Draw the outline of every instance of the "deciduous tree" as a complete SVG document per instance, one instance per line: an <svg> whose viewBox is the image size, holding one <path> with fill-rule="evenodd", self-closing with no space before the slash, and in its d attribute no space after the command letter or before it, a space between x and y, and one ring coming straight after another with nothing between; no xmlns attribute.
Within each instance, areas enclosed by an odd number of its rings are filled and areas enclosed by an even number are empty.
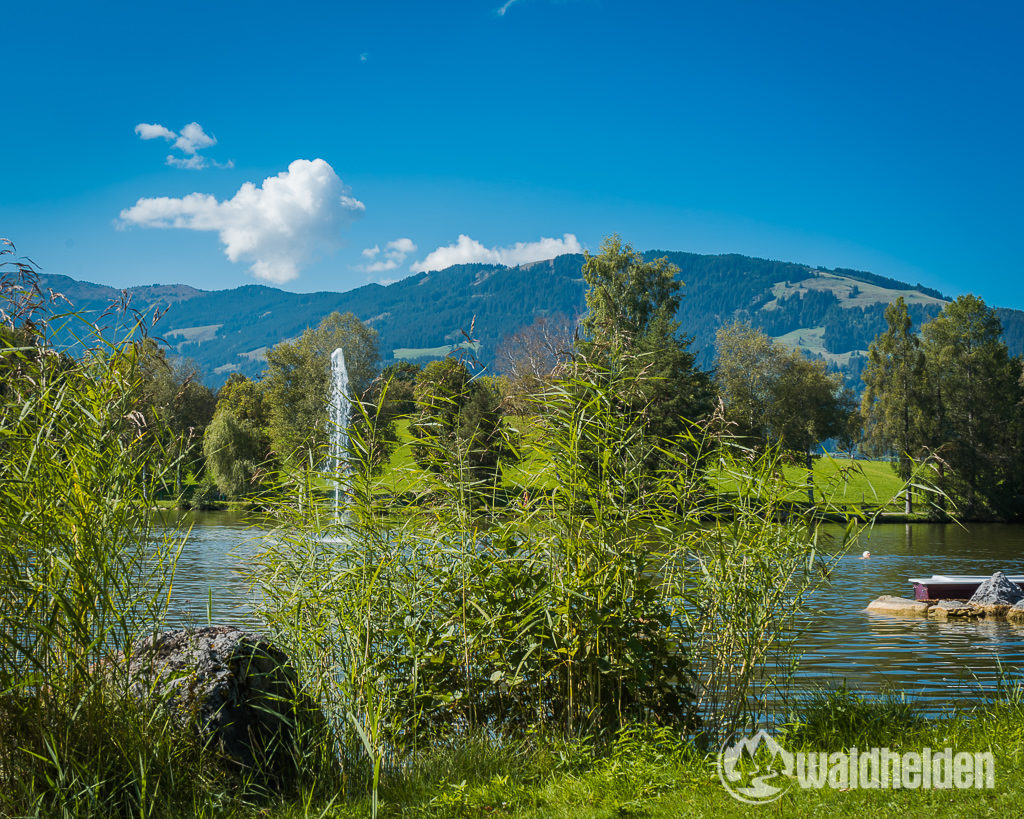
<svg viewBox="0 0 1024 819"><path fill-rule="evenodd" d="M250 494L259 487L261 470L265 455L263 440L260 432L252 422L240 418L227 406L218 409L204 436L204 450L208 473L222 493L231 497L241 497Z"/></svg>
<svg viewBox="0 0 1024 819"><path fill-rule="evenodd" d="M507 398L511 412L521 415L535 414L542 406L542 396L558 367L572 359L576 323L561 313L551 317L543 316L536 318L532 324L518 330L506 338L497 353L498 366L508 379L509 386Z"/></svg>
<svg viewBox="0 0 1024 819"><path fill-rule="evenodd" d="M174 464L175 490L180 495L182 468L198 472L202 470L203 439L204 433L213 416L216 401L213 391L202 383L199 367L189 359L170 359L152 338L145 338L136 345L141 379L139 407L146 419L147 427L158 439L158 451L162 451L167 465Z"/></svg>
<svg viewBox="0 0 1024 819"><path fill-rule="evenodd" d="M486 490L496 486L501 476L500 467L515 462L515 451L510 442L510 433L503 421L500 410L501 397L491 383L483 379L473 379L465 364L456 358L450 357L428 363L417 377L415 392L417 412L410 431L417 442L413 448L414 457L422 467L437 473L461 471L464 477Z"/></svg>
<svg viewBox="0 0 1024 819"><path fill-rule="evenodd" d="M281 459L310 459L319 463L327 438L328 411L331 370L330 354L339 347L344 350L352 397L358 400L365 394L379 371L380 359L376 332L364 324L352 313L340 314L336 312L326 316L316 328L308 329L296 340L282 342L267 351L267 370L263 383L269 418L268 430L274 451Z"/></svg>
<svg viewBox="0 0 1024 819"><path fill-rule="evenodd" d="M679 269L664 258L649 261L617 236L605 238L598 256L587 255L582 274L587 285L586 297L587 311L581 321L582 336L577 343L577 350L587 362L605 368L610 374L627 367L639 388L619 410L644 418L644 433L667 441L683 430L688 422L698 421L709 413L713 405L713 387L709 375L696 367L694 354L689 351L690 340L679 335L680 326L675 317L680 303Z"/></svg>
<svg viewBox="0 0 1024 819"><path fill-rule="evenodd" d="M738 434L757 446L778 444L784 449L803 456L808 470L808 496L813 503L813 451L825 440L844 437L850 429L849 418L855 406L851 392L843 387L841 375L827 372L824 362L808 360L800 351L784 349L759 331L741 323L734 323L719 330L717 337L718 383L727 418L736 424Z"/></svg>

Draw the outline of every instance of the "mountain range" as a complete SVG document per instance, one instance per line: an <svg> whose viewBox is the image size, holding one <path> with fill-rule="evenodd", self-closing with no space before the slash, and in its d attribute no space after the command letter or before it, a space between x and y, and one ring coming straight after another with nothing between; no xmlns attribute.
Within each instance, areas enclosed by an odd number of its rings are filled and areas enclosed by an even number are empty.
<svg viewBox="0 0 1024 819"><path fill-rule="evenodd" d="M584 311L583 255L567 254L550 260L513 267L489 264L466 264L414 275L388 285L370 284L345 292L294 293L261 285L247 285L227 290L206 291L179 284L132 287L124 291L59 275L42 274L40 284L64 295L78 312L95 319L113 302L128 297L133 308L142 312L165 311L151 331L173 354L195 359L210 386L217 387L233 371L257 378L263 370L265 350L281 341L295 338L333 311L352 312L378 332L384 363L397 359L423 361L441 357L472 335L479 360L493 368L503 339L542 316L578 316ZM677 317L702 367L712 366L715 330L735 318L747 320L780 342L826 360L857 387L869 342L884 328L884 307L902 295L917 325L936 315L948 299L936 290L863 271L821 268L731 254L709 255L655 250L645 253L646 258L666 257L679 267L684 296ZM1024 311L996 308L1012 355L1024 352Z"/></svg>

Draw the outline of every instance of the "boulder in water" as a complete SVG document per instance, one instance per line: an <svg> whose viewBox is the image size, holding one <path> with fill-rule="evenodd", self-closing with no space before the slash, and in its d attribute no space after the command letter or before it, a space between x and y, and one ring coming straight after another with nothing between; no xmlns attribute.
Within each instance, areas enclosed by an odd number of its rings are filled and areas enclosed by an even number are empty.
<svg viewBox="0 0 1024 819"><path fill-rule="evenodd" d="M1003 572L997 571L979 587L969 601L970 604L980 607L988 616L1005 616L1011 607L1024 599L1024 590L1008 579Z"/></svg>
<svg viewBox="0 0 1024 819"><path fill-rule="evenodd" d="M1009 609L1006 614L1007 619L1011 622L1024 624L1024 600L1021 600Z"/></svg>
<svg viewBox="0 0 1024 819"><path fill-rule="evenodd" d="M982 617L985 613L981 607L972 604L954 600L942 600L937 604L928 609L928 614L938 619L957 618L971 618Z"/></svg>
<svg viewBox="0 0 1024 819"><path fill-rule="evenodd" d="M867 607L868 612L893 616L912 617L926 616L928 612L928 604L923 602L891 596L883 595L870 603Z"/></svg>

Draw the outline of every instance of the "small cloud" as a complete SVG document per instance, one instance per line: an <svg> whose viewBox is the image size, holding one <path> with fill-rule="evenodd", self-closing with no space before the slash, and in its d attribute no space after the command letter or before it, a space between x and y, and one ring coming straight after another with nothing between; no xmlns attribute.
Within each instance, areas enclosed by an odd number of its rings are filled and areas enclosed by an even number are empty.
<svg viewBox="0 0 1024 819"><path fill-rule="evenodd" d="M398 268L410 254L416 251L418 247L408 238L400 238L387 243L382 251L378 245L362 250L362 255L366 258L371 260L381 258L377 261L359 267L363 272L372 273L386 272Z"/></svg>
<svg viewBox="0 0 1024 819"><path fill-rule="evenodd" d="M206 167L206 158L196 155L183 158L168 155L165 161L167 165L174 167L198 170Z"/></svg>
<svg viewBox="0 0 1024 819"><path fill-rule="evenodd" d="M193 156L200 150L211 147L217 143L217 139L206 134L197 122L193 122L183 127L173 147L185 153Z"/></svg>
<svg viewBox="0 0 1024 819"><path fill-rule="evenodd" d="M367 62L368 60L368 52L364 52L359 55L359 61L362 62Z"/></svg>
<svg viewBox="0 0 1024 819"><path fill-rule="evenodd" d="M173 228L200 231L217 231L229 261L250 261L250 271L258 278L280 284L298 277L301 267L310 262L320 250L331 250L341 244L340 231L365 211L365 205L351 195L351 191L323 159L293 161L286 171L265 179L259 187L250 182L245 183L231 199L220 201L211 195L196 192L181 198L164 197L140 198L134 206L121 210L118 227Z"/></svg>
<svg viewBox="0 0 1024 819"><path fill-rule="evenodd" d="M583 248L574 234L567 233L560 239L543 237L535 242L519 242L512 246L488 248L465 234L460 234L456 243L446 246L439 247L427 255L425 259L411 265L411 271L418 272L443 269L457 264L486 263L512 266L544 260L568 253L580 253Z"/></svg>
<svg viewBox="0 0 1024 819"><path fill-rule="evenodd" d="M138 123L135 127L135 132L144 140L149 140L159 138L163 138L169 140L175 139L177 134L164 126L157 124Z"/></svg>
<svg viewBox="0 0 1024 819"><path fill-rule="evenodd" d="M223 164L199 155L200 151L218 144L216 138L206 133L198 122L192 122L183 127L179 134L159 124L139 123L134 130L143 140L162 138L169 141L173 140L172 149L180 151L184 156L167 155L165 162L169 166L193 170L199 170L212 165L218 168L233 168L235 163L231 160Z"/></svg>
<svg viewBox="0 0 1024 819"><path fill-rule="evenodd" d="M496 10L496 13L500 16L504 16L508 10L517 0L507 0L501 7Z"/></svg>

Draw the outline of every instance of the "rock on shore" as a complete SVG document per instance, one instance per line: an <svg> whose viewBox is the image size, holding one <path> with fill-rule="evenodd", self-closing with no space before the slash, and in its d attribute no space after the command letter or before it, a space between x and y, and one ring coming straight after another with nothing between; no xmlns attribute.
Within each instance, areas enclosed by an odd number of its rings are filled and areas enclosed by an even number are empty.
<svg viewBox="0 0 1024 819"><path fill-rule="evenodd" d="M143 699L151 695L171 709L183 730L197 730L204 740L211 741L227 760L244 770L254 770L275 778L290 775L292 762L288 754L297 717L311 716L313 708L303 715L296 714L295 677L283 652L262 636L226 625L166 632L136 640L129 655L129 677L133 693Z"/></svg>

